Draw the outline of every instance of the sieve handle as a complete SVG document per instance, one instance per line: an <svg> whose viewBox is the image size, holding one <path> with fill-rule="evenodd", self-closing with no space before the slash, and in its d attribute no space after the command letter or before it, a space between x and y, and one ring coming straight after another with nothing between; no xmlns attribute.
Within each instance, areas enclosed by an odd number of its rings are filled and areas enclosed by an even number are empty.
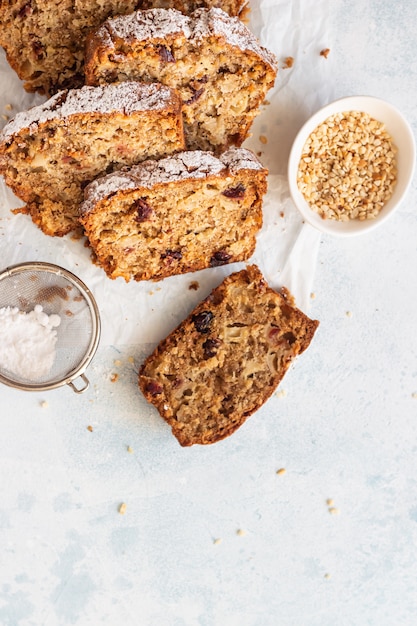
<svg viewBox="0 0 417 626"><path fill-rule="evenodd" d="M80 394L87 390L89 386L89 382L85 374L81 374L79 378L83 379L84 385L82 388L78 388L78 387L74 385L73 381L70 381L67 383L75 393Z"/></svg>

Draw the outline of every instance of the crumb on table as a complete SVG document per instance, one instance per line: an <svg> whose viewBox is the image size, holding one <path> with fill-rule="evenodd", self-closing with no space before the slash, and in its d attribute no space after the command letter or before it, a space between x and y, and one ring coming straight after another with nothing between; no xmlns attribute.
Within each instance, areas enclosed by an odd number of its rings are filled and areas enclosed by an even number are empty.
<svg viewBox="0 0 417 626"><path fill-rule="evenodd" d="M126 503L121 503L118 510L119 514L124 515L126 513L127 507Z"/></svg>
<svg viewBox="0 0 417 626"><path fill-rule="evenodd" d="M322 56L327 59L328 56L330 52L330 50L329 48L325 48L320 51L320 56Z"/></svg>
<svg viewBox="0 0 417 626"><path fill-rule="evenodd" d="M285 58L284 62L283 69L288 69L294 66L294 58L291 56L289 56Z"/></svg>

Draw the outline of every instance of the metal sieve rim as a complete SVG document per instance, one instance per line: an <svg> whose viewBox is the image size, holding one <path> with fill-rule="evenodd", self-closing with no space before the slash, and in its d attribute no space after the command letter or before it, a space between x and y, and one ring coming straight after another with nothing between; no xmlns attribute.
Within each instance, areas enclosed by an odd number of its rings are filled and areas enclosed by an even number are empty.
<svg viewBox="0 0 417 626"><path fill-rule="evenodd" d="M69 385L75 393L82 393L88 388L89 382L84 373L95 354L100 340L101 328L100 313L95 299L91 292L82 280L70 271L60 266L46 262L36 261L34 262L25 262L13 265L6 268L0 273L0 282L4 279L26 271L32 271L47 272L61 276L77 287L85 299L91 312L92 326L92 330L90 342L84 355L77 366L70 371L65 377L52 383L21 383L13 381L0 373L0 382L17 389L28 391L46 391L60 387L65 385ZM84 385L81 389L73 383L78 377L82 378Z"/></svg>

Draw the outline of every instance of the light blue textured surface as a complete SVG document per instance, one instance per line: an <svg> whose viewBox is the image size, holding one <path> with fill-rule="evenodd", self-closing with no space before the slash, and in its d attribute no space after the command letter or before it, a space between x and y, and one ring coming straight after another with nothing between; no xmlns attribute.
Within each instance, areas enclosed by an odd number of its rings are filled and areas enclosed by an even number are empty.
<svg viewBox="0 0 417 626"><path fill-rule="evenodd" d="M79 398L67 388L44 394L28 394L1 387L0 450L0 626L413 626L417 620L417 345L416 319L417 283L417 191L415 183L397 214L382 229L353 240L338 240L322 235L309 314L322 322L312 345L288 373L276 395L230 438L211 447L180 448L167 426L143 399L136 386L137 368L155 341L143 337L133 345L101 346L88 374L92 388ZM281 58L294 55L294 68L281 70L270 106L276 113L276 126L264 128L262 118L256 121L253 142L264 129L270 139L263 155L273 174L284 174L291 140L306 117L325 102L340 96L365 93L390 100L417 130L417 6L414 2L358 1L268 0L262 14L253 1L252 24ZM272 34L261 24L279 13L281 26ZM340 514L330 515L326 500L331 498ZM324 47L331 49L327 60L317 54ZM128 505L125 516L117 512L122 501ZM120 374L117 382L110 382L113 372ZM286 474L275 474L283 466Z"/></svg>

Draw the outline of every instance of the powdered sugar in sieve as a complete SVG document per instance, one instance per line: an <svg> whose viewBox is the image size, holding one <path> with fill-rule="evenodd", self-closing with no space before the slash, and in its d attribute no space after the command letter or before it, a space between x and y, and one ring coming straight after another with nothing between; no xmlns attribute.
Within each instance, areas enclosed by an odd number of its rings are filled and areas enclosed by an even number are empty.
<svg viewBox="0 0 417 626"><path fill-rule="evenodd" d="M20 264L6 269L0 275L0 335L4 340L0 358L0 382L19 389L39 391L51 389L67 384L77 393L85 391L89 384L84 372L96 352L100 334L100 318L96 303L90 291L82 281L69 271L53 264L33 262ZM80 376L83 382L81 388L76 386L73 381Z"/></svg>

